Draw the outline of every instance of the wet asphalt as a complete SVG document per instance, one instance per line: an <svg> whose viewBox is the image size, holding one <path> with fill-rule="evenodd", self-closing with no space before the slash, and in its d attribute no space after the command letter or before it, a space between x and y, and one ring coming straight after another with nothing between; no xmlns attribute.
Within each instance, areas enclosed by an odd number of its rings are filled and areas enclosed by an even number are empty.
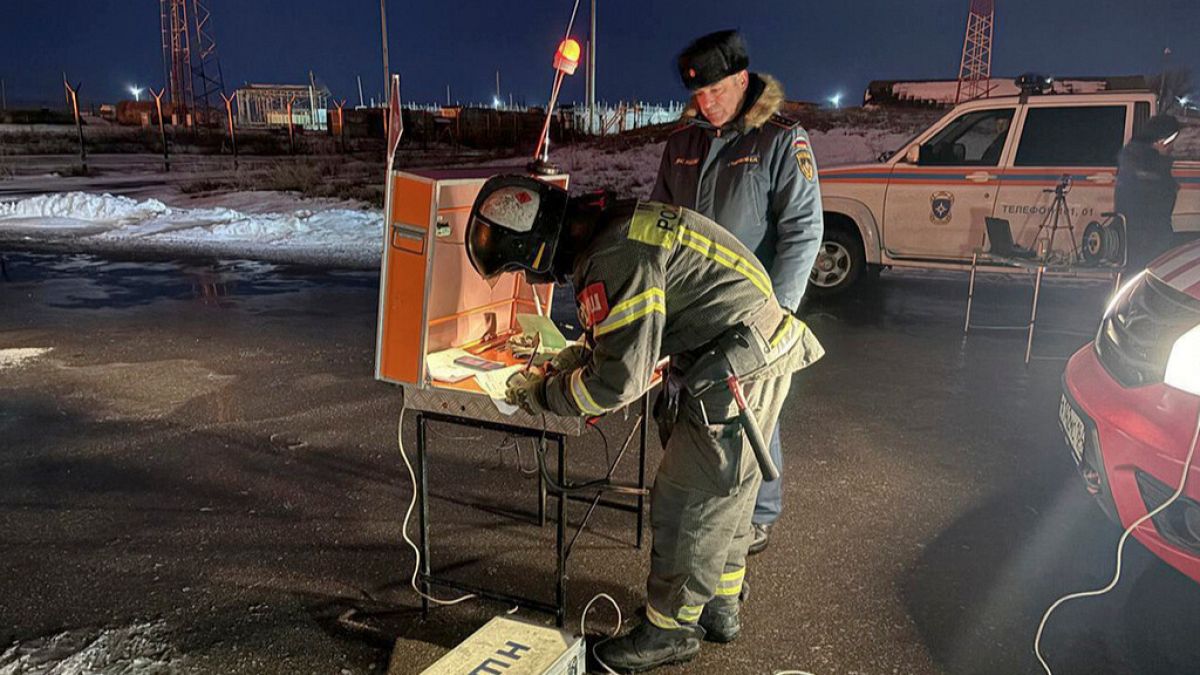
<svg viewBox="0 0 1200 675"><path fill-rule="evenodd" d="M414 559L400 532L412 490L396 444L400 390L373 380L378 279L376 273L324 271L248 262L120 261L86 256L8 252L0 285L0 349L42 347L52 351L20 367L0 369L0 647L60 633L160 622L169 637L168 660L178 672L279 673L417 673L507 605L472 601L423 616L408 583ZM1090 340L1108 289L1104 285L1049 280L1032 364L1023 366L1024 336L1016 331L961 333L967 276L953 273L885 273L880 283L841 301L808 305L804 316L828 349L826 359L798 375L782 416L786 507L766 552L751 559L745 634L733 645L707 645L697 660L664 673L1039 673L1031 645L1041 612L1061 593L1105 585L1119 533L1085 492L1056 425L1060 380L1066 356ZM433 562L447 577L552 601L554 527L537 528L532 446L492 432L433 423L429 437ZM1200 587L1131 542L1116 592L1063 607L1046 630L1045 649L1055 673L1189 673L1200 663ZM627 612L640 605L648 552L635 549L632 515L600 509L578 541L570 563L568 624L576 630L583 605L597 592L611 593ZM1021 323L1029 309L1027 282L985 278L978 289L976 322ZM592 433L569 447L573 474L582 480L603 471L606 441ZM634 421L621 416L604 422L609 454L615 453ZM589 631L611 626L611 608L589 613ZM626 456L618 475L632 480L636 456ZM411 414L403 427L407 449L416 442ZM578 523L587 505L571 504L568 521ZM651 472L661 454L652 440L648 460Z"/></svg>

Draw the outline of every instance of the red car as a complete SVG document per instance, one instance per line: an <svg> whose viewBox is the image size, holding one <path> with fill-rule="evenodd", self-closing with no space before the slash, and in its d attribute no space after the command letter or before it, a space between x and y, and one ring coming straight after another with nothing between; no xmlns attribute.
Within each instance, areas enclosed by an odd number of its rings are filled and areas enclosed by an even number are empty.
<svg viewBox="0 0 1200 675"><path fill-rule="evenodd" d="M1060 425L1089 492L1095 495L1106 514L1124 528L1166 501L1176 490L1200 417L1200 239L1165 253L1142 272L1126 282L1109 303L1095 340L1072 355L1063 377L1063 393L1059 411ZM1179 499L1156 517L1140 526L1133 535L1161 559L1200 583L1200 451L1196 453L1187 487Z"/></svg>

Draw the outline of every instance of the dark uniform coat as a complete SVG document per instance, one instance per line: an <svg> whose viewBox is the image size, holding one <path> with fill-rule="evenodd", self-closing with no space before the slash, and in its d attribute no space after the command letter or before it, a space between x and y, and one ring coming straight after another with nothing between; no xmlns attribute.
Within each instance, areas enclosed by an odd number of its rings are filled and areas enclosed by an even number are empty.
<svg viewBox="0 0 1200 675"><path fill-rule="evenodd" d="M770 76L752 73L742 113L723 128L715 128L700 116L693 103L684 114L686 123L668 139L651 199L692 208L723 226L756 255L768 272L781 306L795 313L802 299L823 236L823 217L816 164L806 131L795 121L778 114L784 100L782 87Z"/></svg>

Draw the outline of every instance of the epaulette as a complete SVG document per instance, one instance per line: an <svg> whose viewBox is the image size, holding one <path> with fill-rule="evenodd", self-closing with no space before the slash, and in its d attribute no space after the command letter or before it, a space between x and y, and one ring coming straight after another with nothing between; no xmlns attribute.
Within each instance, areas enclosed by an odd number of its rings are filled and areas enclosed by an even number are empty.
<svg viewBox="0 0 1200 675"><path fill-rule="evenodd" d="M800 120L778 113L774 113L768 121L768 122L789 130L800 126Z"/></svg>
<svg viewBox="0 0 1200 675"><path fill-rule="evenodd" d="M668 137L673 136L680 132L684 131L691 128L692 124L685 120L684 120L677 123L675 127L669 132Z"/></svg>

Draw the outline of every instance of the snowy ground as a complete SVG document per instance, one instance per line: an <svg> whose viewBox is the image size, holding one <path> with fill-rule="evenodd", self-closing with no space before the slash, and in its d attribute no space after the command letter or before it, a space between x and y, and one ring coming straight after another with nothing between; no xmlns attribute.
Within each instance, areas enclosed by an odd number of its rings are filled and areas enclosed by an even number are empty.
<svg viewBox="0 0 1200 675"><path fill-rule="evenodd" d="M308 200L287 192L225 192L196 197L182 194L169 184L151 198L132 198L104 193L77 179L50 179L47 193L0 203L0 240L61 248L77 252L147 252L161 255L242 258L353 268L376 267L382 249L382 212L352 201ZM663 143L652 143L623 150L603 150L589 146L560 148L554 158L572 177L572 188L578 192L607 187L623 194L647 197L659 165ZM812 142L821 166L871 160L883 151L896 149L907 137L906 133L868 129L812 132ZM70 180L70 191L52 192L54 184Z"/></svg>
<svg viewBox="0 0 1200 675"><path fill-rule="evenodd" d="M175 651L166 638L166 626L160 622L93 631L73 630L5 647L0 653L0 675L154 675L178 672L184 661Z"/></svg>

